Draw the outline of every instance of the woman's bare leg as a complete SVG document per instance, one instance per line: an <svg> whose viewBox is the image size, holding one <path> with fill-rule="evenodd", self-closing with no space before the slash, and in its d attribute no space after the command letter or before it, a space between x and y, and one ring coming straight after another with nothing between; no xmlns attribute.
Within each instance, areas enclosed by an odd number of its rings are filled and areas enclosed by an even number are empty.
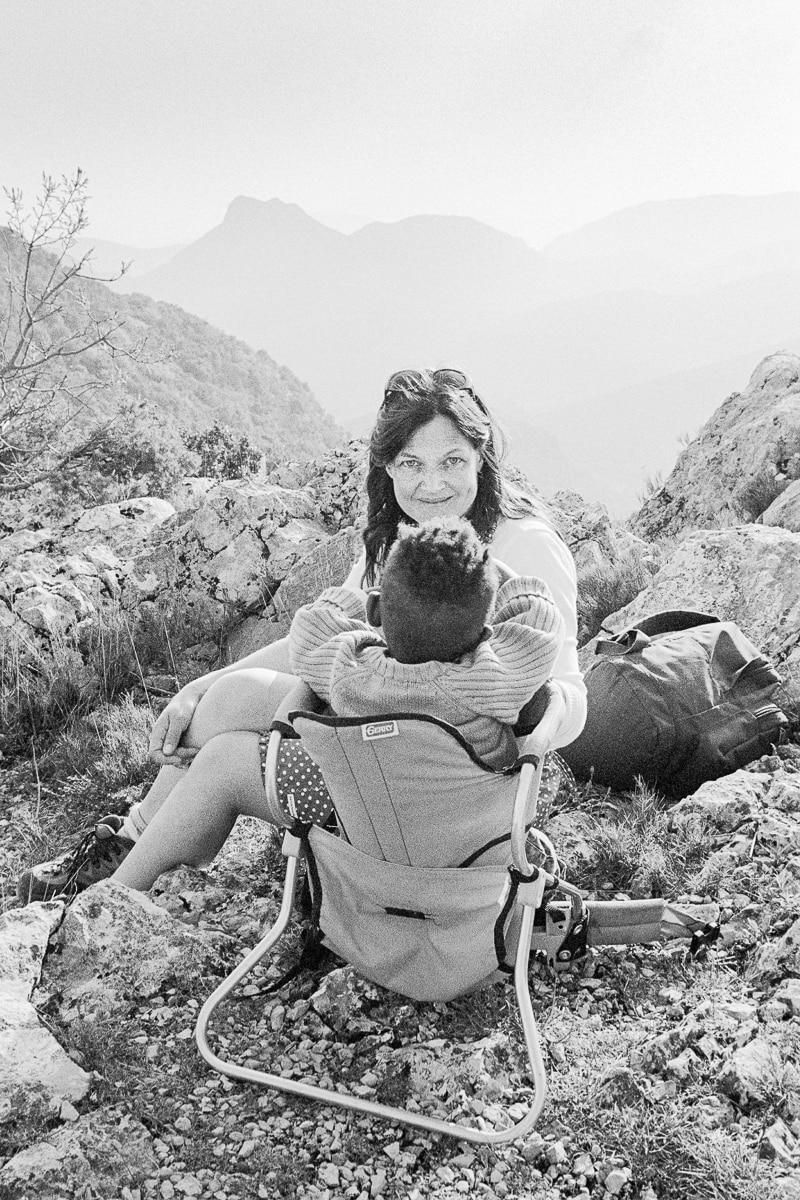
<svg viewBox="0 0 800 1200"><path fill-rule="evenodd" d="M257 734L253 732L225 732L208 740L166 798L130 852L113 875L115 881L139 890L148 890L162 873L179 864L198 865L211 861L223 845L239 815L250 815L269 820Z"/></svg>
<svg viewBox="0 0 800 1200"><path fill-rule="evenodd" d="M248 668L219 678L203 696L182 739L182 746L199 750L210 740L220 734L235 731L262 731L267 729L279 704L297 682L294 676L263 668ZM166 799L185 776L187 769L173 766L163 766L149 791L139 804L139 813L145 822L150 822Z"/></svg>

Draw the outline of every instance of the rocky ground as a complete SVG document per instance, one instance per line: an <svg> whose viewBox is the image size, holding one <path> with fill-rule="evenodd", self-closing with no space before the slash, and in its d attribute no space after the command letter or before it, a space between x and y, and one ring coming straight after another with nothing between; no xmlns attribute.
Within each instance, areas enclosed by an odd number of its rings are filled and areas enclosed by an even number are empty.
<svg viewBox="0 0 800 1200"><path fill-rule="evenodd" d="M484 1197L762 1198L800 1196L800 747L790 747L704 789L673 808L663 846L703 849L683 899L720 905L723 937L702 958L689 958L686 941L598 950L578 969L555 976L544 961L532 965L531 989L549 1069L549 1097L537 1130L519 1143L479 1148L219 1077L199 1056L192 1036L198 1008L222 976L251 946L278 910L280 856L272 831L245 821L208 871L176 870L145 898L111 884L96 885L65 910L59 902L9 909L2 920L10 1017L4 1035L21 1047L32 1034L30 1022L10 1026L31 995L40 1058L11 1056L3 1077L1 1196L7 1200L61 1197L137 1200L189 1196L206 1198L305 1197L309 1200ZM347 1088L368 1097L494 1128L521 1114L531 1095L511 990L501 985L447 1004L414 1004L373 987L333 961L326 976L300 977L276 998L258 993L298 952L294 934L280 962L263 968L214 1018L211 1040L216 1052L246 1065ZM619 865L597 855L593 839L623 798L590 799L586 791L563 802L553 819L573 874L596 896L619 894Z"/></svg>
<svg viewBox="0 0 800 1200"><path fill-rule="evenodd" d="M0 1200L144 1200L297 1197L303 1200L454 1200L459 1196L596 1200L790 1200L800 1197L800 613L800 359L775 354L758 366L745 393L731 397L695 439L628 529L615 528L602 507L565 492L548 499L578 568L580 637L584 667L602 620L615 631L658 609L691 608L734 621L780 667L796 741L666 810L650 794L620 796L585 787L561 793L545 822L571 879L591 898L666 896L682 903L716 907L722 935L704 956L690 957L687 941L594 950L582 965L556 975L543 960L531 965L531 991L549 1070L549 1094L536 1131L518 1142L481 1148L228 1080L206 1067L192 1037L198 1009L219 981L270 925L279 907L281 854L271 830L245 820L207 871L173 871L148 897L101 883L73 902L18 906L13 891L19 866L55 853L95 814L124 807L149 780L143 751L155 704L226 653L231 660L283 633L297 604L343 576L357 549L365 449L354 444L307 468L288 467L266 480L188 481L173 505L153 497L63 514L25 497L0 527L0 622L6 647L0 662L0 859ZM511 989L500 985L446 1004L414 1004L370 986L339 963L292 981L278 998L260 991L298 956L296 927L279 962L259 970L213 1020L211 1045L234 1061L495 1129L522 1113L532 1096Z"/></svg>

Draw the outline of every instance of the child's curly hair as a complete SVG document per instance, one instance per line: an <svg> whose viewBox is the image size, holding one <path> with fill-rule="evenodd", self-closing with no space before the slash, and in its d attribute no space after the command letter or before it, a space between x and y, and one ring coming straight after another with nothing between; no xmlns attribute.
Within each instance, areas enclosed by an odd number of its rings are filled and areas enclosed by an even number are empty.
<svg viewBox="0 0 800 1200"><path fill-rule="evenodd" d="M483 544L469 521L462 518L430 519L416 526L401 524L382 574L380 594L382 632L393 656L400 662L454 661L479 643L494 603L498 585L498 575L487 546Z"/></svg>

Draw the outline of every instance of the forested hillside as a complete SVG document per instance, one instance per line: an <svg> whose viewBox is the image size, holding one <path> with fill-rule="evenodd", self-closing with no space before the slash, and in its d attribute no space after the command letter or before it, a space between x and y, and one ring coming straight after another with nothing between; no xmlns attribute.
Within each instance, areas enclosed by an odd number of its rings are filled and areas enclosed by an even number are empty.
<svg viewBox="0 0 800 1200"><path fill-rule="evenodd" d="M142 295L120 296L99 280L76 278L60 293L58 306L35 328L39 348L45 355L49 347L74 341L91 342L93 331L114 326L110 345L99 342L70 361L70 387L76 399L53 393L69 412L72 427L113 414L129 403L149 405L172 429L193 432L219 421L246 435L271 458L311 458L341 440L340 430L316 401L308 386L262 351L258 351L171 304L156 302ZM56 255L37 249L26 266L25 248L17 236L6 228L0 231L0 327L5 358L12 357L18 332L23 280L31 293L40 294L58 266ZM46 381L51 392L67 359L51 362Z"/></svg>

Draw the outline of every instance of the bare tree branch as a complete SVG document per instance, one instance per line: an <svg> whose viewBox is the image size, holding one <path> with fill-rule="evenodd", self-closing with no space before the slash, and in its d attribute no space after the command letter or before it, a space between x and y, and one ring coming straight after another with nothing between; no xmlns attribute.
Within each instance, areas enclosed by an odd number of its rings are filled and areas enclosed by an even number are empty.
<svg viewBox="0 0 800 1200"><path fill-rule="evenodd" d="M92 251L73 256L75 241L87 228L88 179L80 168L71 178L43 176L41 192L28 209L19 189L4 189L8 202L7 228L0 231L0 265L5 258L6 274L0 294L0 493L14 492L54 475L66 466L97 452L115 424L94 414L94 406L103 394L112 396L121 379L119 366L127 360L142 361L148 339L128 337L119 310L101 311L107 304L96 284L116 280L125 270L105 281L89 275Z"/></svg>

